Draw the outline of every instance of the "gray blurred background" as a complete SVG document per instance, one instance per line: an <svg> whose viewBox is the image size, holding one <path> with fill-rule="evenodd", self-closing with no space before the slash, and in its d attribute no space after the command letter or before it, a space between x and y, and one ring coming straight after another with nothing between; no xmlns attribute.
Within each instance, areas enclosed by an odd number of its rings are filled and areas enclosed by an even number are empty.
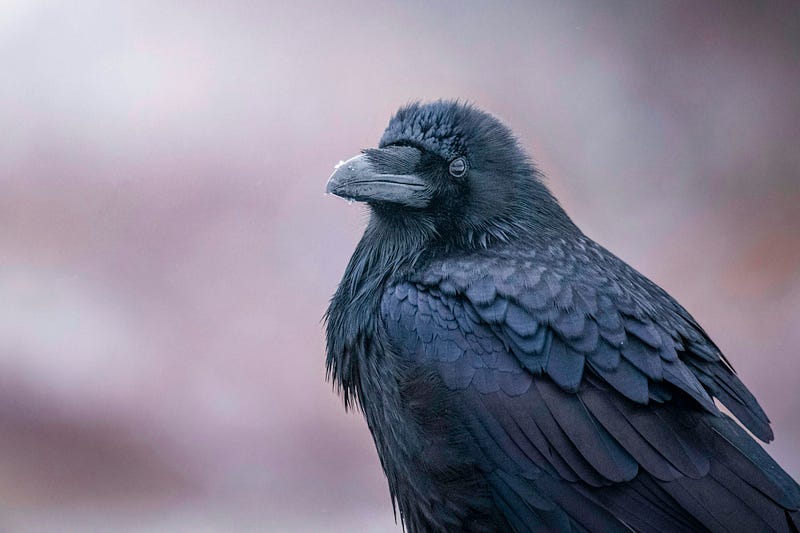
<svg viewBox="0 0 800 533"><path fill-rule="evenodd" d="M715 339L772 418L777 439L767 448L794 477L800 476L800 111L800 4L709 2L426 2L85 1L5 0L0 3L0 531L397 531L378 459L361 415L346 414L324 378L323 313L364 225L365 210L322 194L333 164L375 144L394 109L415 98L463 97L504 118L530 150L568 211L586 232L677 296Z"/></svg>

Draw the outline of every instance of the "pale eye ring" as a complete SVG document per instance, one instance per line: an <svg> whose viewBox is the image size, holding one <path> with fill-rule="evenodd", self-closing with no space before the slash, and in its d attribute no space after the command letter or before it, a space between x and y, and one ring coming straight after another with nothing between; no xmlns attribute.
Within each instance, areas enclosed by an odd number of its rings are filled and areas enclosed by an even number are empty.
<svg viewBox="0 0 800 533"><path fill-rule="evenodd" d="M463 177L466 173L468 168L466 159L463 157L458 157L450 162L449 168L449 172L452 176L457 177Z"/></svg>

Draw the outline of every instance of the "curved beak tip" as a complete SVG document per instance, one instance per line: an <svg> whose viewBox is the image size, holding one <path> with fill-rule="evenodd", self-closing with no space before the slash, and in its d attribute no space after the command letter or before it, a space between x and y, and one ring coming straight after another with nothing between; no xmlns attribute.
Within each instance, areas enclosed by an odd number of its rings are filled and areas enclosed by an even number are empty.
<svg viewBox="0 0 800 533"><path fill-rule="evenodd" d="M335 180L332 175L328 180L325 187L325 192L326 194L330 194L334 192L334 187L338 184L336 180Z"/></svg>
<svg viewBox="0 0 800 533"><path fill-rule="evenodd" d="M334 167L334 171L327 181L325 191L335 195L341 195L346 187L348 181L352 179L356 173L357 169L357 164L364 155L360 154L346 161L339 161Z"/></svg>

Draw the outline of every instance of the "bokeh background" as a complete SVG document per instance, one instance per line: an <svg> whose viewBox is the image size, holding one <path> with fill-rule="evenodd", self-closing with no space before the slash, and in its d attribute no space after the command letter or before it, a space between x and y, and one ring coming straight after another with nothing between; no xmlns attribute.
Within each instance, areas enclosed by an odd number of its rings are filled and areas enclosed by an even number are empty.
<svg viewBox="0 0 800 533"><path fill-rule="evenodd" d="M346 414L324 378L323 313L365 222L365 210L322 194L333 165L376 143L393 109L415 98L464 97L504 118L531 151L558 196L582 229L673 293L706 327L771 416L777 439L767 448L795 478L800 472L800 4L715 2L446 2L90 1L3 0L0 4L0 531L397 531L377 457L360 414Z"/></svg>

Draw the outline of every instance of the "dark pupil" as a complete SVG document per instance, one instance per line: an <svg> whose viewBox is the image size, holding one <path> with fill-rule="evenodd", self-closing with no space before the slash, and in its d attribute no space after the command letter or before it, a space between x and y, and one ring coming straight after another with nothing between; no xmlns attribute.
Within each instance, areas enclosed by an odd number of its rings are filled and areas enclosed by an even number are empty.
<svg viewBox="0 0 800 533"><path fill-rule="evenodd" d="M449 172L455 176L460 176L465 172L466 168L466 164L462 158L459 158L454 160L450 163Z"/></svg>

